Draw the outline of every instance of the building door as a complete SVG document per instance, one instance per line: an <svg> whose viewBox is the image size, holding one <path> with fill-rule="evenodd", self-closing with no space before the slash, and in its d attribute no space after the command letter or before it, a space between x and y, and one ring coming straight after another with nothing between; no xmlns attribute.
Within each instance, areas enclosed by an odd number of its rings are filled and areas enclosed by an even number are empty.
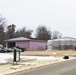
<svg viewBox="0 0 76 75"><path fill-rule="evenodd" d="M8 42L8 48L15 47L15 45L16 47L15 42Z"/></svg>

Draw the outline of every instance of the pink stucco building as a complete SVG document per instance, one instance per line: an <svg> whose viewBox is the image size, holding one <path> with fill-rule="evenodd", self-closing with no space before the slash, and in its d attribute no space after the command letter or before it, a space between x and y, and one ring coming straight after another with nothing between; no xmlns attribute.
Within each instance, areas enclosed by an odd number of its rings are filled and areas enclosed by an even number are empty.
<svg viewBox="0 0 76 75"><path fill-rule="evenodd" d="M36 40L30 39L23 37L18 37L20 38L16 38L5 40L6 42L6 47L10 48L11 47L19 46L23 48L25 48L30 51L37 50L46 50L46 46L47 42L43 40Z"/></svg>

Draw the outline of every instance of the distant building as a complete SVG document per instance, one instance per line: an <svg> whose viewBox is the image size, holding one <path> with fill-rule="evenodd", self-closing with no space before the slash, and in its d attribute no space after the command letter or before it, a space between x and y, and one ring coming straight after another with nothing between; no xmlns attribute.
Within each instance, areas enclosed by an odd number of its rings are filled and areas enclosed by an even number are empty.
<svg viewBox="0 0 76 75"><path fill-rule="evenodd" d="M47 42L43 40L36 40L30 39L23 37L19 37L17 38L16 38L5 40L6 44L6 47L11 48L12 47L19 46L23 48L25 48L30 51L33 50L45 50L46 48Z"/></svg>
<svg viewBox="0 0 76 75"><path fill-rule="evenodd" d="M48 50L61 50L74 49L76 46L76 38L66 37L62 37L62 38L50 40L47 41L47 46Z"/></svg>

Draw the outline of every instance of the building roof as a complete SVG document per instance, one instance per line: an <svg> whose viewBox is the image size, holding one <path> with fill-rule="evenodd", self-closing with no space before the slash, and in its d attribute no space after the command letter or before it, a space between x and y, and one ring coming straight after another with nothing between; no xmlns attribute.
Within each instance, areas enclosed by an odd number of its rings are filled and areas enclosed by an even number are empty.
<svg viewBox="0 0 76 75"><path fill-rule="evenodd" d="M28 41L41 42L47 42L45 40L41 40L31 39L23 37L17 37L19 38L14 38L5 40L5 42L18 42L22 41L20 42L24 41Z"/></svg>
<svg viewBox="0 0 76 75"><path fill-rule="evenodd" d="M65 41L68 40L66 41L72 40L76 40L76 38L68 37L61 37L61 38L49 40L47 41Z"/></svg>
<svg viewBox="0 0 76 75"><path fill-rule="evenodd" d="M5 40L6 42L10 42L15 41L13 42L20 41L30 41L30 39L23 37L17 37L19 38L14 38Z"/></svg>

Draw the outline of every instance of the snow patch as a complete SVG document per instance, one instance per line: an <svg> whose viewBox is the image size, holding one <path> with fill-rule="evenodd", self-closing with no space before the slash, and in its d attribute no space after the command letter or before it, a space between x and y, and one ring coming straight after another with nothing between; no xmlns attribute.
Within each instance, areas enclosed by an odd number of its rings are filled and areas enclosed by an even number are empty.
<svg viewBox="0 0 76 75"><path fill-rule="evenodd" d="M0 64L9 62L6 60L11 59L13 58L13 55L9 54L0 53Z"/></svg>
<svg viewBox="0 0 76 75"><path fill-rule="evenodd" d="M50 56L21 56L21 58L25 59L23 58L27 59L31 59L42 60L65 60L63 59L58 57Z"/></svg>

